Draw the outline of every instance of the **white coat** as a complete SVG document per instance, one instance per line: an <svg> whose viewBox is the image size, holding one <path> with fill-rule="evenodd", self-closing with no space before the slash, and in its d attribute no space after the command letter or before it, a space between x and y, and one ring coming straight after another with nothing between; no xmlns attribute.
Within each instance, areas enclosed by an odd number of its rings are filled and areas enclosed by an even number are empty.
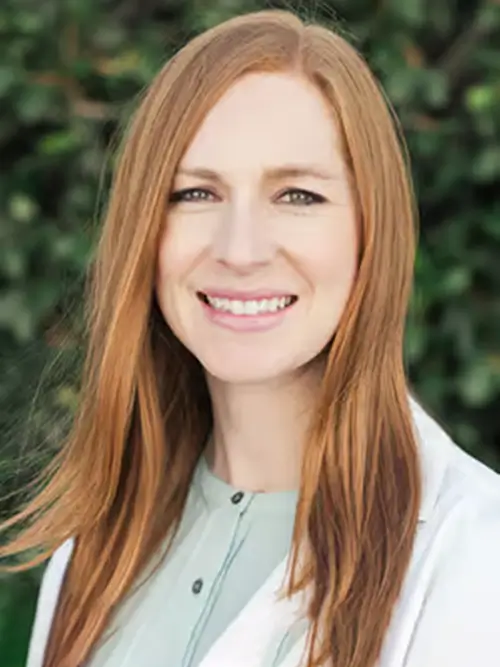
<svg viewBox="0 0 500 667"><path fill-rule="evenodd" d="M500 667L500 477L457 447L438 425L412 400L411 405L418 439L423 479L423 494L413 554L379 661L379 667ZM267 667L263 658L270 641L296 618L300 600L277 601L275 594L286 572L286 562L283 562L209 650L199 667ZM74 541L68 540L53 555L43 577L30 644L27 667L41 667L47 640L65 572L71 557ZM278 667L300 667L306 636L300 639Z"/></svg>

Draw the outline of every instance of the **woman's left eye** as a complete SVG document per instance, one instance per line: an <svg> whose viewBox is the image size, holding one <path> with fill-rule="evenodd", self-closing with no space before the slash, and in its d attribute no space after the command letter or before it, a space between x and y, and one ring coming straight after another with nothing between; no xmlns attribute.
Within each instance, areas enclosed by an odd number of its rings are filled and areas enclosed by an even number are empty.
<svg viewBox="0 0 500 667"><path fill-rule="evenodd" d="M291 188L287 190L279 196L280 201L286 200L283 202L287 204L308 205L322 203L326 201L325 197L313 192L307 190Z"/></svg>

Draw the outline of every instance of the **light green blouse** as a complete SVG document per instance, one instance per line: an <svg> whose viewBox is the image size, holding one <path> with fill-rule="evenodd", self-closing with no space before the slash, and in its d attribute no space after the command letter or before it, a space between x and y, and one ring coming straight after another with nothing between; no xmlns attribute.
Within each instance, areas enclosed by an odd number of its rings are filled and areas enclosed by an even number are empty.
<svg viewBox="0 0 500 667"><path fill-rule="evenodd" d="M196 471L180 529L170 553L156 573L124 601L115 615L110 629L88 663L88 667L119 667L161 665L168 667L197 667L214 642L286 555L290 548L298 494L294 491L273 493L244 493L213 476L203 457ZM272 648L267 667L275 667L287 652L296 637L284 635L278 644Z"/></svg>

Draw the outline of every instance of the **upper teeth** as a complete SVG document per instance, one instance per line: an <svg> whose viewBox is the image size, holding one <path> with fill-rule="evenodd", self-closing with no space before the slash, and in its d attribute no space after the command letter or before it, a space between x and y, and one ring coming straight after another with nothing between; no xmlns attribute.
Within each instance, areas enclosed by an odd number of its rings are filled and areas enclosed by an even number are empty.
<svg viewBox="0 0 500 667"><path fill-rule="evenodd" d="M282 309L289 305L293 301L293 296L256 300L234 300L230 299L206 296L208 302L214 309L224 311L230 312L237 315L253 315L263 313L272 313Z"/></svg>

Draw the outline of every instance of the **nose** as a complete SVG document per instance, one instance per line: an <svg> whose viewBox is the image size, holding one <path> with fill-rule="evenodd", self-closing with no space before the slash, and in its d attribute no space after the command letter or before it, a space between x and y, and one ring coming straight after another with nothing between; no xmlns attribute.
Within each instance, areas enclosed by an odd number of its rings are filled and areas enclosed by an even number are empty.
<svg viewBox="0 0 500 667"><path fill-rule="evenodd" d="M222 216L215 233L212 246L214 259L235 271L242 272L251 271L270 262L274 258L275 248L269 232L269 225L266 225L265 213L255 206L244 205L240 203L229 206Z"/></svg>

